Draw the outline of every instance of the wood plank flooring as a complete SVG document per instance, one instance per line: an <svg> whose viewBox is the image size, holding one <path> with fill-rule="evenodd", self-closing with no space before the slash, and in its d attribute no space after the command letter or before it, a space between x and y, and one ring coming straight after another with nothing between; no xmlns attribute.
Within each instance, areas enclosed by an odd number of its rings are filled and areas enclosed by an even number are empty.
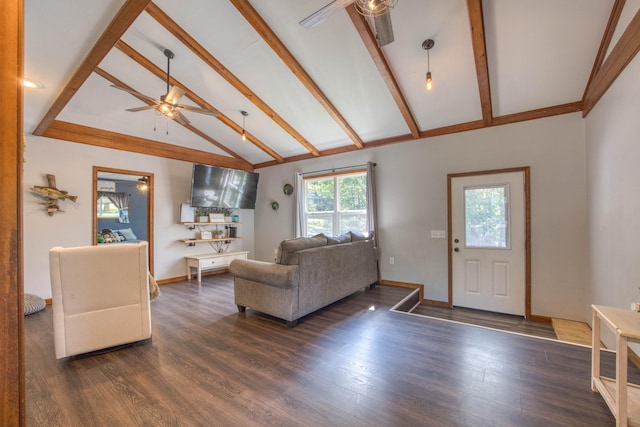
<svg viewBox="0 0 640 427"><path fill-rule="evenodd" d="M472 426L613 426L614 420L601 396L590 389L590 351L582 347L395 312L388 310L412 290L382 286L360 292L301 320L297 327L288 330L282 322L254 312L238 313L233 302L232 277L225 275L204 276L202 284L181 282L161 286L162 295L152 303L153 339L112 352L58 361L54 357L51 307L25 318L26 340L27 426ZM603 373L614 376L612 353L603 352ZM630 379L640 382L640 373L629 365Z"/></svg>
<svg viewBox="0 0 640 427"><path fill-rule="evenodd" d="M410 312L413 314L443 319L511 332L552 339L558 339L551 323L547 323L528 320L520 316L511 315L470 309L462 307L457 307L449 308L420 304Z"/></svg>

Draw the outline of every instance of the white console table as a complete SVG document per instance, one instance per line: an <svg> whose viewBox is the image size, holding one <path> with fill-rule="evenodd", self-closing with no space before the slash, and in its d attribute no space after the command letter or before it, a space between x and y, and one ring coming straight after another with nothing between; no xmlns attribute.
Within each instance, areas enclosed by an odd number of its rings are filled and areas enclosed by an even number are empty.
<svg viewBox="0 0 640 427"><path fill-rule="evenodd" d="M191 280L192 273L191 269L195 267L197 276L198 283L201 283L201 275L202 271L213 270L227 268L234 259L247 259L249 251L239 251L237 252L232 252L212 253L187 256L185 258L186 262L187 280Z"/></svg>
<svg viewBox="0 0 640 427"><path fill-rule="evenodd" d="M627 383L627 348L628 342L640 343L640 313L632 310L614 307L592 305L593 314L592 357L592 375L591 386L594 393L599 391L616 419L616 426L640 425L640 386ZM600 340L601 322L616 334L616 378L601 377L600 372Z"/></svg>

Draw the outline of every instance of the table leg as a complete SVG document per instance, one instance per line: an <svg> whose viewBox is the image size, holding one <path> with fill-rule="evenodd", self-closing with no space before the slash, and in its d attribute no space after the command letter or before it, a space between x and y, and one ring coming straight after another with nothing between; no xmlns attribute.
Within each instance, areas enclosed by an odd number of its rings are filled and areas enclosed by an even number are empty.
<svg viewBox="0 0 640 427"><path fill-rule="evenodd" d="M189 260L186 260L186 268L187 280L190 281L191 281L191 269L190 265Z"/></svg>
<svg viewBox="0 0 640 427"><path fill-rule="evenodd" d="M616 386L617 426L627 426L627 339L619 335L616 338Z"/></svg>
<svg viewBox="0 0 640 427"><path fill-rule="evenodd" d="M592 391L596 392L598 391L594 380L600 377L600 320L595 310L593 310L592 315L592 378L591 385Z"/></svg>

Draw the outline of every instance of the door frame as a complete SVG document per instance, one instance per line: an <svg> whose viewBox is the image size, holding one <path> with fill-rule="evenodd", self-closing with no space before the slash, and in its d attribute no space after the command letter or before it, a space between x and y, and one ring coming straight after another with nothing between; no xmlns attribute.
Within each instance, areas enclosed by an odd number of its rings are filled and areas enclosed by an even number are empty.
<svg viewBox="0 0 640 427"><path fill-rule="evenodd" d="M516 172L522 172L524 176L524 189L525 233L525 319L531 319L531 231L530 223L531 221L530 210L530 166L481 171L447 174L447 216L448 238L448 300L446 304L447 307L453 307L453 253L452 230L452 194L451 183L453 178L507 173Z"/></svg>
<svg viewBox="0 0 640 427"><path fill-rule="evenodd" d="M99 172L116 174L144 176L148 177L147 208L147 233L149 270L152 275L154 274L154 236L153 232L154 214L154 173L119 169L98 166L93 166L93 182L92 195L93 199L92 208L92 244L97 246L97 185Z"/></svg>

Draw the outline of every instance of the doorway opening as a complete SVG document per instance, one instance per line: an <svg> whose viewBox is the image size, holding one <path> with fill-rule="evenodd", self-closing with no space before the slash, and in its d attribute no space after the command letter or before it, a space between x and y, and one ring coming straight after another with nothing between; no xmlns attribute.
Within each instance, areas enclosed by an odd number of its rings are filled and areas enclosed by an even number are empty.
<svg viewBox="0 0 640 427"><path fill-rule="evenodd" d="M93 198L92 219L93 229L92 244L118 244L133 240L144 240L148 242L149 255L149 272L154 275L154 255L153 212L154 178L153 174L148 172L117 169L98 166L93 166ZM107 229L114 231L114 233L102 233Z"/></svg>
<svg viewBox="0 0 640 427"><path fill-rule="evenodd" d="M531 319L531 264L530 241L530 167L515 168L452 174L447 176L448 206L448 298L447 307L459 306L502 313L522 315L527 319Z"/></svg>

